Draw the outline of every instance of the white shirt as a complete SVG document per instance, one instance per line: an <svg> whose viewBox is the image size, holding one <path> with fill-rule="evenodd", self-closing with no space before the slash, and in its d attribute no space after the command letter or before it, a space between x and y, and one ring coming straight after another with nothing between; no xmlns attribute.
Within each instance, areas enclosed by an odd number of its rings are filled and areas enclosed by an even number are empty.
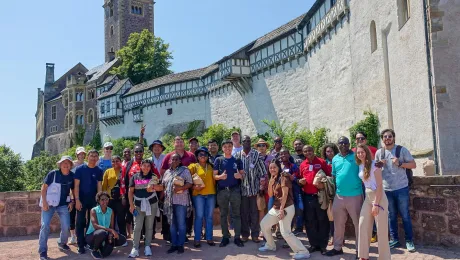
<svg viewBox="0 0 460 260"><path fill-rule="evenodd" d="M237 148L235 147L233 147L232 154L232 156L235 156L235 154L243 150L243 146L241 146Z"/></svg>
<svg viewBox="0 0 460 260"><path fill-rule="evenodd" d="M159 158L156 158L155 155L152 155L152 161L154 162L155 166L155 168L158 170L159 174L161 169L162 163L166 155L164 154L160 154Z"/></svg>
<svg viewBox="0 0 460 260"><path fill-rule="evenodd" d="M359 165L359 176L362 180L364 184L365 187L370 189L374 191L377 189L377 183L375 177L375 170L377 169L375 166L375 161L372 161L372 165L369 178L366 180L364 180L364 164Z"/></svg>

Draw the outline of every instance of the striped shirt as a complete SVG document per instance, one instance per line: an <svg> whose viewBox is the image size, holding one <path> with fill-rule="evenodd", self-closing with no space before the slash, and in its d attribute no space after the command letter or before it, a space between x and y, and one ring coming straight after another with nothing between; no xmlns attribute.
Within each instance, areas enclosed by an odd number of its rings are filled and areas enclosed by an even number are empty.
<svg viewBox="0 0 460 260"><path fill-rule="evenodd" d="M241 159L243 165L243 169L245 173L241 183L241 188L242 196L253 196L257 195L260 189L260 179L267 176L267 172L264 161L259 152L253 149L246 155L243 151L238 152L234 157Z"/></svg>

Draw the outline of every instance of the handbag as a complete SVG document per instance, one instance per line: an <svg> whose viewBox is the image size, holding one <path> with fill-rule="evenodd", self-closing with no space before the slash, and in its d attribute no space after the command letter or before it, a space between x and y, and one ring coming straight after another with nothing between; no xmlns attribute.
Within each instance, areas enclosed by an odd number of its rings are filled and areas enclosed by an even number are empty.
<svg viewBox="0 0 460 260"><path fill-rule="evenodd" d="M54 172L54 176L53 183L50 184L47 189L46 200L49 206L56 207L59 205L61 194L61 185L60 183L56 183L55 179L56 179L57 172L55 170ZM43 207L43 205L42 198L40 198L39 206L42 207Z"/></svg>

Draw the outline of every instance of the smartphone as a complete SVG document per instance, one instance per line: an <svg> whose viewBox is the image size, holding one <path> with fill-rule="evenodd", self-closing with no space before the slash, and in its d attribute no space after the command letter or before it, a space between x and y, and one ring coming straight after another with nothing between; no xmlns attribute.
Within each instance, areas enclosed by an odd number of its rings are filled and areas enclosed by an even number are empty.
<svg viewBox="0 0 460 260"><path fill-rule="evenodd" d="M133 216L136 217L137 217L139 213L138 212L136 209L133 211Z"/></svg>

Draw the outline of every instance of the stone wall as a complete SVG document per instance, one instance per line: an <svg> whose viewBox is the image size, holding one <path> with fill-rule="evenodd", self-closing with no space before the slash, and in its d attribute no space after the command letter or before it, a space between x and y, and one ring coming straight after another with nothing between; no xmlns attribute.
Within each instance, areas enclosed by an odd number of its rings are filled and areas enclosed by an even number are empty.
<svg viewBox="0 0 460 260"><path fill-rule="evenodd" d="M0 237L8 237L30 235L38 235L40 230L41 208L38 206L40 197L40 191L34 191L32 192L4 192L0 193ZM51 232L58 232L60 228L59 220L56 213L51 222Z"/></svg>

